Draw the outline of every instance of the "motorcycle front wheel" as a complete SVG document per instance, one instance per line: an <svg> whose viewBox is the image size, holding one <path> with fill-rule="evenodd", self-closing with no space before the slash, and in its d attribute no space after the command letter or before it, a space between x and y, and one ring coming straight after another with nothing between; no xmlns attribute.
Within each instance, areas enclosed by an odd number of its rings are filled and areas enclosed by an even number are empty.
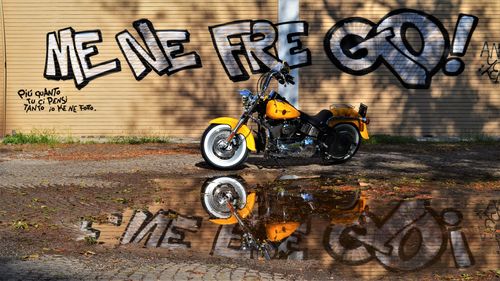
<svg viewBox="0 0 500 281"><path fill-rule="evenodd" d="M230 209L227 204L229 202L238 210L242 209L246 206L247 193L244 185L244 181L240 178L230 177L223 176L207 180L202 187L201 196L202 205L205 210L212 218L223 219L229 218L232 214Z"/></svg>
<svg viewBox="0 0 500 281"><path fill-rule="evenodd" d="M204 159L209 165L217 169L226 170L234 169L241 165L248 157L248 151L245 138L243 135L239 134L233 138L233 139L229 144L225 141L229 136L231 132L231 128L229 125L221 124L211 124L205 131L201 140L201 152Z"/></svg>

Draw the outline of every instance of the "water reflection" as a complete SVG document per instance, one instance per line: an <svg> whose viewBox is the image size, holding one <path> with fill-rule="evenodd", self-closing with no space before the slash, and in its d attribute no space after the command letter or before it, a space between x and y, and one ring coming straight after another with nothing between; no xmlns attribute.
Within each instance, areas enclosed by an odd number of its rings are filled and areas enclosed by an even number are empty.
<svg viewBox="0 0 500 281"><path fill-rule="evenodd" d="M293 186L286 180L278 180L267 186L258 186L252 190L248 190L241 178L224 176L206 180L201 191L201 199L204 208L211 218L211 222L220 225L235 225L235 229L229 233L220 229L217 238L224 241L220 244L225 244L226 240L231 244L233 234L242 238L239 245L233 245L227 248L235 250L249 251L250 256L260 256L266 259L303 256L303 253L299 253L289 246L298 240L298 236L307 232L307 224L313 216L320 217L328 220L333 224L354 224L364 210L366 200L362 197L359 189L348 190L326 189L308 189L301 186ZM213 251L217 252L221 247L215 247ZM222 251L221 255L228 255Z"/></svg>
<svg viewBox="0 0 500 281"><path fill-rule="evenodd" d="M272 180L249 174L230 177L226 176L207 179L170 179L158 180L160 187L158 196L164 198L145 208L113 213L107 222L83 225L86 232L97 237L98 241L108 245L135 244L150 248L190 249L197 253L235 258L313 260L331 269L344 265L360 274L391 271L413 271L425 268L462 268L471 267L475 270L497 268L500 249L498 234L499 200L479 196L466 198L457 197L416 200L386 201L371 197L374 193L347 185L337 178L301 178L291 177Z"/></svg>

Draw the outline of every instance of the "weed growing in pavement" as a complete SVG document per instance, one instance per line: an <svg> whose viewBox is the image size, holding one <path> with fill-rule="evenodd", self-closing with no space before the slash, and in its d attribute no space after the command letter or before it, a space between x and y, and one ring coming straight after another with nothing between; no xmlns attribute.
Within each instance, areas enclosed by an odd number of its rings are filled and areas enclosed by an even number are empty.
<svg viewBox="0 0 500 281"><path fill-rule="evenodd" d="M109 139L109 143L120 144L135 144L154 143L170 143L171 141L168 137L156 136L116 136L118 137L113 137Z"/></svg>
<svg viewBox="0 0 500 281"><path fill-rule="evenodd" d="M12 226L14 229L21 230L27 230L31 227L37 228L40 226L36 223L30 223L28 222L24 219L15 221L12 222Z"/></svg>
<svg viewBox="0 0 500 281"><path fill-rule="evenodd" d="M465 135L461 138L461 142L470 142L484 144L492 144L499 143L500 141L500 139L490 136L482 134L474 134L470 135Z"/></svg>
<svg viewBox="0 0 500 281"><path fill-rule="evenodd" d="M112 200L114 201L114 202L122 204L126 204L130 201L124 198L116 198Z"/></svg>
<svg viewBox="0 0 500 281"><path fill-rule="evenodd" d="M87 245L93 245L97 244L97 239L95 237L87 236L83 238L85 239L84 240Z"/></svg>
<svg viewBox="0 0 500 281"><path fill-rule="evenodd" d="M12 227L15 229L27 230L29 227L28 223L27 222L22 220L17 220L19 221L15 221L12 223Z"/></svg>
<svg viewBox="0 0 500 281"><path fill-rule="evenodd" d="M92 222L97 222L98 220L98 218L94 216L83 216L85 217L81 217L81 220Z"/></svg>

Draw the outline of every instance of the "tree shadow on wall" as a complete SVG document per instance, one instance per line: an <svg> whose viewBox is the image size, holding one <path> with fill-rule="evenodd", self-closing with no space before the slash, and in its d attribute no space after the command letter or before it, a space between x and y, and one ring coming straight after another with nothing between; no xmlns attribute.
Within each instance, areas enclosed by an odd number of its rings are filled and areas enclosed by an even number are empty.
<svg viewBox="0 0 500 281"><path fill-rule="evenodd" d="M376 106L380 101L388 102L386 95L396 87L402 94L390 101L390 108L401 109L401 114L391 129L392 133L414 135L419 133L423 135L462 135L481 134L492 116L500 116L500 107L490 102L481 100L479 88L482 85L472 85L469 78L477 73L463 73L458 76L447 79L440 69L432 78L432 82L429 89L405 89L384 64L368 75L375 81L371 95L370 106ZM409 8L422 11L435 16L445 25L449 34L450 44L453 39L455 23L461 11L462 1L434 1L426 4L418 3L409 7L405 1L375 1L378 5L387 8L387 12L403 8ZM363 2L345 3L324 0L323 4L328 14L335 22L357 14L356 10L364 10L367 3ZM313 78L311 82L317 85L324 79L336 79L343 75L350 75L337 70L332 63L333 73L323 73ZM469 12L474 15L481 15L485 13L485 5L481 5L475 10ZM336 98L343 100L352 99L352 93L341 92ZM489 25L490 19L480 17L480 25L484 27ZM315 14L314 22L321 22L322 13L318 10ZM465 65L468 71L474 72L477 66L470 63ZM326 97L319 95L313 99L318 102ZM437 88L436 83L442 83L443 87ZM421 62L425 65L428 61L424 58ZM369 19L376 23L381 19ZM468 56L472 56L472 50L468 50ZM476 31L473 36L482 36ZM485 76L484 83L489 83ZM434 8L429 12L429 7ZM315 28L314 24L310 25Z"/></svg>
<svg viewBox="0 0 500 281"><path fill-rule="evenodd" d="M126 21L135 20L135 18L138 14L140 9L140 1L132 0L103 0L99 1L101 8L115 15L119 14L121 20Z"/></svg>
<svg viewBox="0 0 500 281"><path fill-rule="evenodd" d="M155 82L160 81L160 83L153 83L145 79L139 82L150 92L159 94L143 97L144 104L154 104L159 111L160 119L150 127L159 127L163 130L168 129L168 135L179 136L201 136L201 132L207 127L208 121L216 117L225 116L238 117L242 111L241 99L235 90L242 88L248 88L253 90L258 75L252 75L251 80L238 83L233 83L226 75L211 41L208 27L237 19L247 19L248 16L241 18L243 13L241 6L217 4L207 7L195 1L189 1L185 3L178 2L177 7L182 14L180 19L173 20L176 10L160 9L147 18L160 22L164 25L169 25L169 19L173 21L172 26L187 29L190 33L190 42L184 45L185 52L195 51L201 57L203 68L199 69L184 70L169 76L165 75L159 76L152 71L147 76L154 76ZM112 0L104 0L101 4L102 8L114 15L119 15L118 21L123 21L125 26L130 30L130 24L140 16L148 6L148 1ZM143 120L142 125L140 121L132 120L127 124L130 131L141 131L140 126L149 126L144 124L144 106L131 105L130 107L133 112L131 119ZM276 7L267 1L259 0L247 5L253 6L263 15L275 14ZM136 33L132 31L140 44L145 46ZM176 6L175 2L168 4ZM268 20L275 21L275 17ZM189 13L183 12L190 9ZM246 70L250 72L247 66Z"/></svg>
<svg viewBox="0 0 500 281"><path fill-rule="evenodd" d="M443 73L436 73L429 89L421 90L413 89L409 90L402 87L398 80L384 65L368 75L375 81L371 101L371 106L375 106L382 101L390 103L390 108L402 108L400 119L394 125L394 133L422 132L422 134L437 135L451 133L458 134L482 133L489 120L500 117L500 108L491 102L480 100L481 84L472 84L470 79L475 73L465 73L455 77L446 78ZM435 15L447 28L451 42L454 32L455 22L461 10L462 1L433 1L427 5L419 4L409 7L406 1L374 1L380 5L387 8L387 12L401 8L411 8ZM453 259L449 244L447 250L441 255L430 261L430 265L422 270L418 269L413 273L393 273L390 277L422 278L426 274L433 275L440 268L449 268L448 272L459 275L459 269L453 267ZM334 22L359 14L355 11L373 3L359 1L352 3L324 0L323 5ZM463 179L464 173L458 165L453 169L446 171L441 167L446 164L445 159L439 158L420 172L427 172L436 177L455 179ZM482 241L471 227L466 237L469 243L481 243L482 247L476 247L473 253L476 265L483 266L495 258L487 255L485 250L490 248L484 245ZM444 207L457 208L465 214L473 211L462 206L476 206L476 208L485 208L484 204L477 203L478 199L470 190L467 194L450 198L450 202L456 202ZM477 169L473 171L467 171L467 179L474 181L480 181L484 179L495 180L499 177ZM331 270L351 271L355 274L360 274L366 267L359 268L334 264ZM364 168L369 171L378 168L387 169L381 162L376 159L364 162ZM395 100L390 100L386 97L389 91L395 91L395 86L401 94ZM486 4L474 10L469 10L470 15L483 15ZM335 75L321 75L327 79L347 75L334 67ZM480 26L487 27L490 19L480 19ZM472 72L476 70L476 65L466 64L466 68ZM321 21L321 14L319 11L314 19L315 23ZM478 41L481 35L476 31L472 38ZM400 176L402 171L394 169L393 173ZM469 49L467 56L473 56L473 50ZM349 98L346 94L342 93L339 98ZM437 89L437 82L443 85L441 89ZM377 264L374 258L370 264ZM490 83L486 78L483 83ZM373 21L380 20L369 18ZM499 196L497 191L494 196ZM433 6L433 10L428 9Z"/></svg>
<svg viewBox="0 0 500 281"><path fill-rule="evenodd" d="M371 107L380 102L390 102L390 108L398 108L402 112L391 131L398 134L415 134L436 135L452 133L459 134L481 133L485 125L493 117L500 115L498 106L490 102L480 101L480 93L476 85L472 85L465 75L449 78L452 82L442 90L436 88L436 81L426 90L405 89L393 74L382 64L378 69L366 76L374 81L369 103ZM203 64L203 69L183 71L183 76L192 78L182 82L191 84L172 87L172 81L181 73L168 77L157 77L166 81L159 86L154 86L159 93L172 93L169 103L160 98L156 101L162 106L161 115L166 117L162 120L162 126L167 126L166 119L174 118L179 127L194 128L199 132L206 126L206 121L217 116L231 115L236 117L242 110L235 108L239 101L239 97L235 92L235 88L253 87L253 82L236 83L229 87L231 83L227 76L217 75L217 79L197 79L197 74L220 72L222 66L214 51L208 52L201 53ZM315 93L313 89L324 82L338 81L345 75L350 75L339 70L330 62L324 53L323 46L306 46L313 52L313 64L325 64L326 71L314 71L314 66L302 68L301 87L305 95L315 104L323 104L333 101L351 100L354 93L350 90L340 91L334 96L328 93ZM300 4L302 9L312 13L312 20L309 19L309 34L314 35L321 34L326 29L323 25L325 11L336 22L351 16L355 16L369 4L364 1L344 2L323 0L324 9L311 4L306 1ZM410 8L434 14L445 24L452 40L454 24L461 9L462 1L435 1L425 4L419 3L408 7L406 1L376 1L374 2L390 11L401 8ZM128 27L131 20L135 20L141 9L142 2L127 0L104 0L99 3L103 9L114 13L118 11ZM205 20L200 28L208 33L206 22L216 22L217 11L206 10L202 12ZM178 104L171 102L173 94L177 96L182 103L189 102L193 105L193 111L188 113L179 109ZM394 91L394 87L402 94L389 101L386 97L388 91ZM485 5L481 5L469 13L481 15L485 12ZM433 79L445 84L444 74L438 72ZM159 11L151 18L161 20L165 18L165 12ZM265 1L256 1L257 9L266 9ZM225 12L237 14L237 8L230 5ZM480 18L480 24L486 26L492 19ZM188 20L196 21L196 15L189 15ZM198 48L193 41L189 47L196 50ZM474 65L467 65L467 69L474 69ZM369 19L376 22L380 19ZM139 107L135 107L139 115ZM253 75L253 79L259 75Z"/></svg>
<svg viewBox="0 0 500 281"><path fill-rule="evenodd" d="M183 128L192 128L197 124L203 124L207 126L209 121L215 117L226 116L232 112L228 110L230 106L235 104L240 101L239 95L235 92L231 92L224 86L228 83L222 83L215 79L190 79L175 86L175 94L179 99L179 104L158 100L161 105L161 115L175 119L176 126ZM189 70L185 72L185 77L196 77L196 73L202 72L209 73L216 73L215 65L204 65L203 69L193 70ZM168 82L157 87L155 91L164 92L173 91ZM180 103L185 104L189 104L191 109L178 107Z"/></svg>

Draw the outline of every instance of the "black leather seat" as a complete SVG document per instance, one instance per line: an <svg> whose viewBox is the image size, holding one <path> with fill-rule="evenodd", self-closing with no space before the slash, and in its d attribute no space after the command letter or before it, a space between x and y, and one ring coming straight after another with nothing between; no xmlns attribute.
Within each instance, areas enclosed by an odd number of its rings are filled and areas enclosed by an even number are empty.
<svg viewBox="0 0 500 281"><path fill-rule="evenodd" d="M304 112L300 111L301 113L301 118L309 122L315 126L318 127L322 127L327 125L326 121L333 116L333 113L329 110L324 109L320 111L320 112L313 116L311 116Z"/></svg>

